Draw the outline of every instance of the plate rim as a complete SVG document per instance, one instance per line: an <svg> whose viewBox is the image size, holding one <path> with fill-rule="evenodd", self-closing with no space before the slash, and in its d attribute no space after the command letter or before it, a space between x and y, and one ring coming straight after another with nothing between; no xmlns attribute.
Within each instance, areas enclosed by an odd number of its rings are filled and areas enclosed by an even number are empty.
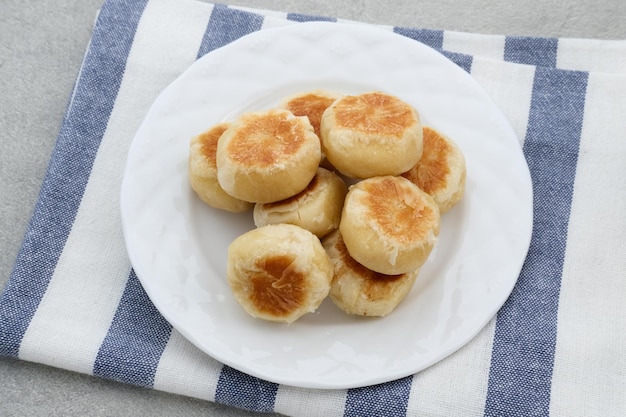
<svg viewBox="0 0 626 417"><path fill-rule="evenodd" d="M149 297L163 316L171 323L173 327L192 343L208 355L225 364L254 376L277 383L306 388L322 388L341 389L358 387L392 380L415 373L424 368L416 370L409 370L391 377L375 378L362 378L358 381L333 383L329 381L324 382L302 381L287 378L282 376L277 378L233 362L218 352L207 352L206 346L198 346L197 341L163 306L163 302L153 290L148 279L143 271L135 270L136 274ZM249 42L257 36L272 36L286 31L299 30L298 27L331 27L331 30L366 32L383 36L394 37L400 42L416 47L426 48L435 53L453 65L462 73L467 75L466 79L474 83L476 89L484 93L484 98L491 102L501 118L506 124L510 125L504 116L482 88L472 77L438 51L416 41L390 31L366 25L322 22L305 22L282 27L264 29L244 36L201 57L191 67L198 66L200 62L210 60L217 54L222 54ZM135 267L137 256L129 242L131 233L129 231L132 227L124 213L128 202L125 190L129 179L127 174L132 163L133 154L137 143L136 139L141 133L149 114L157 103L160 97L168 91L175 88L181 82L188 70L184 70L173 82L169 84L152 104L149 111L137 132L130 146L122 180L120 206L122 213L122 220L123 232L131 264ZM514 287L520 272L529 247L532 233L532 185L530 179L530 173L526 164L526 172L530 202L530 207L527 241L521 245L526 248L518 263L517 275L496 307L494 303L493 311L476 330L471 338L444 352L425 367L430 366L448 356L466 344L478 334L488 323L506 301ZM515 138L514 129L510 128L512 137ZM518 141L519 154L523 155Z"/></svg>

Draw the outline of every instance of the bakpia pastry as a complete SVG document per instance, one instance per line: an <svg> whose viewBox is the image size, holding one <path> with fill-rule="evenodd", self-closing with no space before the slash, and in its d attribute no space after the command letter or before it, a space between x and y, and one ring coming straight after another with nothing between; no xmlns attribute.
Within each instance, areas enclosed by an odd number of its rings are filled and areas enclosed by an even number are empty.
<svg viewBox="0 0 626 417"><path fill-rule="evenodd" d="M382 274L371 270L359 263L351 257L338 230L333 232L323 239L323 245L333 266L334 274L329 296L335 305L348 314L367 316L376 316L381 317L390 314L401 302L411 290L420 271L416 270L401 274L391 275Z"/></svg>
<svg viewBox="0 0 626 417"><path fill-rule="evenodd" d="M347 191L347 186L338 175L324 168L319 167L315 176L306 188L296 195L287 199L272 203L257 203L254 208L253 215L254 223L258 227L270 224L287 223L296 225L308 230L320 238L338 228L344 201Z"/></svg>
<svg viewBox="0 0 626 417"><path fill-rule="evenodd" d="M317 136L321 137L320 129L322 116L325 110L339 98L341 94L325 90L318 89L289 96L283 99L278 107L289 110L297 116L306 116L312 125ZM322 156L320 166L331 170L335 169L325 156L322 149Z"/></svg>
<svg viewBox="0 0 626 417"><path fill-rule="evenodd" d="M321 159L320 141L306 117L298 117L283 109L273 109L266 111L245 113L235 120L219 139L217 153L218 182L225 191L236 198L256 203L274 202L293 196L304 189L315 175Z"/></svg>
<svg viewBox="0 0 626 417"><path fill-rule="evenodd" d="M422 152L422 128L418 112L407 103L394 96L377 91L356 95L346 95L335 101L323 114L321 122L321 138L323 152L330 163L346 176L363 179L375 176L398 175L411 169L420 159Z"/></svg>
<svg viewBox="0 0 626 417"><path fill-rule="evenodd" d="M323 90L314 90L297 94L284 98L278 106L290 111L297 116L307 116L314 129L316 135L320 136L320 131L321 119L324 111L338 99L341 95L334 92Z"/></svg>
<svg viewBox="0 0 626 417"><path fill-rule="evenodd" d="M291 323L307 313L315 311L328 294L333 273L330 261L319 239L310 232L295 225L279 224L253 229L236 238L229 246L227 261L227 280L234 296L247 313L254 317L270 321Z"/></svg>
<svg viewBox="0 0 626 417"><path fill-rule="evenodd" d="M427 259L435 244L439 235L440 215L438 206L430 196L404 177L398 176L381 176L363 180L351 186L345 200L339 229L350 255L358 262L368 268L380 273L391 275L406 273L420 268Z"/></svg>
<svg viewBox="0 0 626 417"><path fill-rule="evenodd" d="M423 153L419 162L410 170L401 175L408 179L430 195L431 195L439 207L441 214L447 212L461 200L464 194L466 177L466 167L464 155L456 143L446 135L430 127L423 127Z"/></svg>
<svg viewBox="0 0 626 417"><path fill-rule="evenodd" d="M214 208L220 209L232 212L242 212L252 208L253 204L236 198L225 192L219 184L217 177L217 171L216 158L217 144L220 137L230 124L225 123L219 123L191 139L190 144L188 164L188 173L190 186L204 203Z"/></svg>

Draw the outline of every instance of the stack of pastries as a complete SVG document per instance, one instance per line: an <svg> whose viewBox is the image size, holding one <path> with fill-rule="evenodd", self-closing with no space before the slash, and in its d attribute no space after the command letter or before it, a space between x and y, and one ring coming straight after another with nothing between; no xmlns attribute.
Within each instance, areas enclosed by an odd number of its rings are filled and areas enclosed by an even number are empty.
<svg viewBox="0 0 626 417"><path fill-rule="evenodd" d="M438 239L441 216L461 200L465 189L465 161L462 151L449 137L421 123L418 111L398 97L378 91L352 95L316 90L287 97L273 109L242 114L234 121L215 125L191 140L189 160L189 179L191 187L202 201L216 209L238 212L251 211L256 228L236 238L228 247L227 280L235 298L247 313L260 319L290 323L315 310L327 296L345 313L363 316L386 316L396 308L410 291Z"/></svg>

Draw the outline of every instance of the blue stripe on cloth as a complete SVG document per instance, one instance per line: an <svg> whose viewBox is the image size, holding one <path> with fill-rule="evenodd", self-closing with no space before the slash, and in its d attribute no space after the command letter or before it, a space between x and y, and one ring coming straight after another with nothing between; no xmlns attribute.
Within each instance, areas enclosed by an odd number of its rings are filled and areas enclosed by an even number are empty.
<svg viewBox="0 0 626 417"><path fill-rule="evenodd" d="M263 16L249 12L230 8L224 5L216 4L213 9L198 52L198 58L243 36L261 29L263 21Z"/></svg>
<svg viewBox="0 0 626 417"><path fill-rule="evenodd" d="M297 13L287 13L287 19L293 21L300 22L321 21L332 22L336 22L337 20L336 18L321 16L310 15Z"/></svg>
<svg viewBox="0 0 626 417"><path fill-rule="evenodd" d="M17 357L23 336L46 290L70 232L90 174L92 166L114 105L138 23L147 1L131 2L105 2L97 18L91 41L59 134L37 202L12 274L0 301L0 355ZM111 36L113 27L116 36Z"/></svg>
<svg viewBox="0 0 626 417"><path fill-rule="evenodd" d="M557 52L558 46L558 40L554 38L524 37L508 36L505 39L504 58L506 61L518 63L552 68L556 67Z"/></svg>
<svg viewBox="0 0 626 417"><path fill-rule="evenodd" d="M133 270L131 270L125 289L107 334L97 354L93 369L93 375L144 387L153 387L155 373L161 356L171 335L172 327L160 314L145 292Z"/></svg>
<svg viewBox="0 0 626 417"><path fill-rule="evenodd" d="M382 384L352 389L348 390L345 406L344 417L363 417L367 416L388 417L401 417L406 415L413 377L410 376Z"/></svg>
<svg viewBox="0 0 626 417"><path fill-rule="evenodd" d="M224 365L219 378L215 395L216 402L243 409L258 412L273 412L275 401L278 389L278 384L273 383L248 375L226 365Z"/></svg>
<svg viewBox="0 0 626 417"><path fill-rule="evenodd" d="M441 50L440 52L445 56L467 72L470 74L473 61L473 56L465 54L452 52Z"/></svg>
<svg viewBox="0 0 626 417"><path fill-rule="evenodd" d="M396 33L418 41L427 45L435 49L439 50L443 48L444 31L442 30L419 29L403 27L394 27L393 30Z"/></svg>
<svg viewBox="0 0 626 417"><path fill-rule="evenodd" d="M558 70L538 67L535 74L529 119L524 148L524 152L531 172L534 194L534 222L530 248L517 283L510 297L497 315L485 409L485 416L548 416L549 410L553 365L557 333L557 314L568 227L583 119L588 73Z"/></svg>

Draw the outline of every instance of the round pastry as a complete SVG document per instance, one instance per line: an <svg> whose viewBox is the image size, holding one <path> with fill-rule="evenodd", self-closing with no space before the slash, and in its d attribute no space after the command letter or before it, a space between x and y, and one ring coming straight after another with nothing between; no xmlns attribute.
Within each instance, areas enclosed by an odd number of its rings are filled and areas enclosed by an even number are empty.
<svg viewBox="0 0 626 417"><path fill-rule="evenodd" d="M340 94L323 90L315 90L298 94L285 98L278 106L288 110L297 116L307 116L314 129L316 135L320 136L320 129L321 119L324 112L331 104L341 96Z"/></svg>
<svg viewBox="0 0 626 417"><path fill-rule="evenodd" d="M233 212L242 212L252 208L253 204L233 197L224 191L218 182L217 175L216 155L218 139L228 127L229 123L219 123L206 131L192 138L190 144L190 150L188 164L188 172L189 182L192 188L203 202L212 207Z"/></svg>
<svg viewBox="0 0 626 417"><path fill-rule="evenodd" d="M420 268L427 259L437 240L440 224L440 213L437 205L431 197L404 177L396 176L381 176L363 180L350 187L344 205L339 229L350 255L358 262L368 268L380 273L391 275L406 273Z"/></svg>
<svg viewBox="0 0 626 417"><path fill-rule="evenodd" d="M321 158L321 150L319 138L315 134L311 125L306 117L298 117L283 109L273 109L268 111L246 113L237 118L219 139L217 152L218 181L222 188L231 195L242 200L253 202L275 202L292 196L305 189L315 174Z"/></svg>
<svg viewBox="0 0 626 417"><path fill-rule="evenodd" d="M320 128L322 115L326 109L338 99L341 95L337 93L324 90L315 90L298 94L285 98L279 106L288 110L298 116L306 116L312 125L317 136L321 138ZM335 169L325 156L322 149L322 156L320 166L331 170Z"/></svg>
<svg viewBox="0 0 626 417"><path fill-rule="evenodd" d="M423 153L419 162L410 170L401 175L408 179L430 195L431 195L439 207L441 214L445 213L458 203L462 199L465 190L466 168L464 156L457 144L444 134L428 127L423 128Z"/></svg>
<svg viewBox="0 0 626 417"><path fill-rule="evenodd" d="M324 112L321 123L321 139L323 151L330 163L346 176L357 178L369 178L374 176L397 175L407 171L417 163L422 153L422 129L418 113L413 107L396 97L380 92L371 92L353 96L344 96L338 99Z"/></svg>
<svg viewBox="0 0 626 417"><path fill-rule="evenodd" d="M365 316L386 316L395 309L410 291L419 273L419 270L411 271L403 274L391 275L382 274L369 269L359 263L351 257L338 230L325 237L323 241L323 245L333 266L334 275L329 295L334 304L347 313Z"/></svg>
<svg viewBox="0 0 626 417"><path fill-rule="evenodd" d="M270 224L287 223L296 225L308 230L320 238L338 228L344 201L347 191L347 187L343 181L337 174L320 167L314 177L305 190L290 198L272 203L257 203L254 208L253 215L255 226L260 227Z"/></svg>
<svg viewBox="0 0 626 417"><path fill-rule="evenodd" d="M295 225L279 224L254 229L236 238L228 248L227 263L227 281L237 301L249 315L265 320L291 323L307 313L315 311L328 294L333 274L330 261L319 239L310 232Z"/></svg>

